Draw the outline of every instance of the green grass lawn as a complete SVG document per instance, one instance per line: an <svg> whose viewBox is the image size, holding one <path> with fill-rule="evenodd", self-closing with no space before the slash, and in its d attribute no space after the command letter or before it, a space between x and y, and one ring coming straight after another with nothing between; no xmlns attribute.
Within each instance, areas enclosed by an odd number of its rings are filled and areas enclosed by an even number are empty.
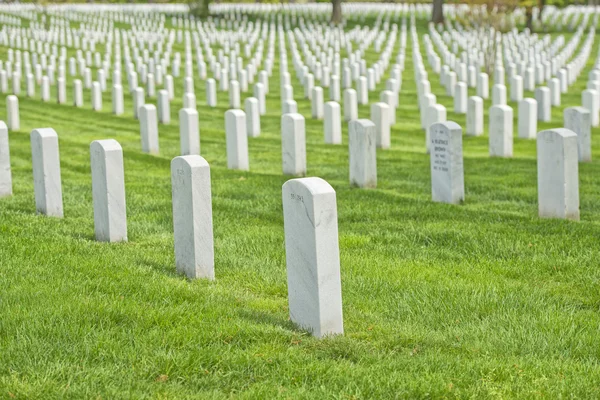
<svg viewBox="0 0 600 400"><path fill-rule="evenodd" d="M195 79L201 130L201 153L211 165L216 281L189 281L175 272L171 200L170 160L179 154L178 112L182 104L183 78L175 79L176 100L171 103L172 124L160 127L160 156L141 153L138 121L133 120L131 98L126 95L125 116L111 116L110 91L104 93L104 112L92 112L87 90L84 108L40 102L38 86L35 100L20 96L21 131L9 133L15 196L0 200L0 398L263 398L518 398L600 397L600 267L600 228L599 161L580 165L581 222L538 219L535 142L515 138L513 159L493 159L488 156L488 137L463 137L466 201L458 207L431 202L429 160L419 122L409 34L403 85L390 150L378 151L378 189L364 190L349 187L347 129L344 125L344 145L324 145L323 122L310 119L310 106L288 60L300 112L306 116L308 175L326 179L337 191L345 335L319 340L296 328L288 318L281 186L288 178L281 173L279 74L277 56L260 137L249 140L250 173L227 170L223 113L228 109L227 93L219 92L218 108L206 108L204 82ZM123 145L129 235L129 243L97 243L94 236L89 147L92 140L114 138ZM53 127L59 135L65 219L48 218L35 213L29 132L38 127ZM563 106L578 105L600 43L597 36L587 67L562 99ZM448 118L466 128L465 116L456 116L433 71L429 73L433 91L448 109ZM552 109L552 123L538 123L538 130L562 126L562 108ZM359 107L360 118L369 118L369 106ZM385 78L370 98L374 102L385 85ZM593 154L600 159L600 144L594 139ZM5 117L5 98L0 99L0 119ZM426 33L425 22L419 22L419 34ZM371 64L377 57L371 50L367 56Z"/></svg>

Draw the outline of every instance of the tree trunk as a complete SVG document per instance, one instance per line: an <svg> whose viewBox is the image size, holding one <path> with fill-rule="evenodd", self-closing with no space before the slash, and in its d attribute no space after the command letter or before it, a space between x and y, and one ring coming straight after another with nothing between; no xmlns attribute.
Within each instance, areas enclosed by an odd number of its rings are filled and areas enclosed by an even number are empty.
<svg viewBox="0 0 600 400"><path fill-rule="evenodd" d="M526 27L530 30L528 31L533 32L533 7L531 6L527 6L526 9Z"/></svg>
<svg viewBox="0 0 600 400"><path fill-rule="evenodd" d="M435 24L444 23L443 4L444 0L433 0L432 11L432 20Z"/></svg>
<svg viewBox="0 0 600 400"><path fill-rule="evenodd" d="M541 22L542 17L542 13L544 9L546 2L546 0L539 0L539 7L538 20L540 20Z"/></svg>
<svg viewBox="0 0 600 400"><path fill-rule="evenodd" d="M211 0L192 0L189 4L191 14L202 18L208 17L209 13L209 4Z"/></svg>
<svg viewBox="0 0 600 400"><path fill-rule="evenodd" d="M342 22L342 13L341 0L331 0L332 4L332 11L331 22L335 24L338 24Z"/></svg>

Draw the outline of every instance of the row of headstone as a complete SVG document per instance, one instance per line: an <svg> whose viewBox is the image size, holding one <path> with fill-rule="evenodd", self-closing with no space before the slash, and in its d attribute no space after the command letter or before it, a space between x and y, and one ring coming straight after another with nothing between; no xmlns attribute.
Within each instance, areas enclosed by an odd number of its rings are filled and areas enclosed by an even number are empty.
<svg viewBox="0 0 600 400"><path fill-rule="evenodd" d="M293 321L317 337L343 333L336 201L335 190L321 178L303 178L288 181L283 187L283 201L290 315ZM171 173L175 261L177 271L192 279L214 279L214 249L210 166L200 155L176 156L171 163ZM92 141L90 147L95 236L99 242L127 242L127 225L123 154L120 144L114 139ZM63 217L61 174L57 133L50 128L32 130L31 140L36 208L39 213L55 217ZM0 121L0 196L12 195L8 138L8 128ZM283 117L288 131L303 136L303 117L297 114L288 114ZM230 115L234 117L240 113L233 110Z"/></svg>

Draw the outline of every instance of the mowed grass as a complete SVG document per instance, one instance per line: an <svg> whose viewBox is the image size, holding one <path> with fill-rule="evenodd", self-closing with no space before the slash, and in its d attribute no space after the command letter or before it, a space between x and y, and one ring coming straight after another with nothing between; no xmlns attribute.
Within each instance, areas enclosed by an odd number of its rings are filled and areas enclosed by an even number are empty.
<svg viewBox="0 0 600 400"><path fill-rule="evenodd" d="M204 82L195 79L201 130L201 153L211 165L216 281L191 281L177 274L174 266L170 162L179 152L178 111L182 105L183 78L176 78L176 99L171 103L172 124L160 126L160 156L141 153L138 122L132 118L131 98L126 95L126 115L111 115L110 90L104 94L104 112L92 112L87 90L84 109L42 101L20 96L21 131L9 133L15 196L0 200L0 398L316 398L507 398L568 397L591 398L600 396L599 238L600 230L599 162L580 164L581 222L538 219L537 214L537 174L535 141L516 139L513 159L489 158L487 137L464 137L466 201L458 207L431 202L429 160L419 122L409 33L400 104L390 150L378 150L378 189L364 190L349 187L347 129L344 124L344 145L324 145L322 122L310 119L310 107L288 59L300 112L306 116L308 175L322 177L335 188L337 195L345 335L318 340L291 324L288 315L281 186L288 178L281 173L279 75L279 56L270 83L267 115L262 117L262 135L249 140L250 173L227 170L223 113L228 109L227 93L219 92L219 107L206 108ZM89 147L91 140L117 138L124 150L129 242L117 244L97 243L94 236ZM35 215L29 132L38 127L53 127L59 135L65 216L64 220ZM553 123L539 124L539 129L562 126L563 106L578 105L600 43L597 37L588 64L559 107L552 110ZM435 75L430 71L431 88L448 110L448 117L465 127L465 116L456 116ZM376 101L385 84L385 78L370 98ZM369 118L369 106L359 107L360 118ZM371 49L367 55L370 64L378 58ZM593 140L593 154L600 154L598 140ZM426 25L419 21L419 34L426 33Z"/></svg>

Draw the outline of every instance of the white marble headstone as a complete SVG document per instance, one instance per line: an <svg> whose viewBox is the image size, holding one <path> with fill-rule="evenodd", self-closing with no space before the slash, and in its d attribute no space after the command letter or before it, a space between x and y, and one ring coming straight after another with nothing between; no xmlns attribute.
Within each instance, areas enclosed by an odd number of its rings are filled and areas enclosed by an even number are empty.
<svg viewBox="0 0 600 400"><path fill-rule="evenodd" d="M8 128L4 122L0 120L0 197L4 197L12 195L12 179L10 159Z"/></svg>
<svg viewBox="0 0 600 400"><path fill-rule="evenodd" d="M321 178L301 178L287 181L282 187L289 306L291 320L318 338L343 333L343 322L337 216L336 194L333 188Z"/></svg>
<svg viewBox="0 0 600 400"><path fill-rule="evenodd" d="M377 184L376 138L376 129L375 125L372 121L364 119L350 120L349 127L349 148L350 182L351 186L356 186L364 188L375 188Z"/></svg>
<svg viewBox="0 0 600 400"><path fill-rule="evenodd" d="M99 241L112 242L127 241L127 227L123 155L121 145L114 139L93 141L90 146L92 179L92 187L94 214L95 237Z"/></svg>
<svg viewBox="0 0 600 400"><path fill-rule="evenodd" d="M539 216L546 218L557 218L579 220L579 192L577 135L569 129L558 128L544 131L538 133L537 139L538 198Z"/></svg>
<svg viewBox="0 0 600 400"><path fill-rule="evenodd" d="M42 128L31 131L31 136L32 161L35 199L37 212L50 216L63 218L63 207L61 177L60 166L60 159L57 133L51 128Z"/></svg>
<svg viewBox="0 0 600 400"><path fill-rule="evenodd" d="M284 114L281 118L282 161L283 173L286 175L305 176L306 172L306 148L305 125L305 118L300 114L297 113L293 114Z"/></svg>
<svg viewBox="0 0 600 400"><path fill-rule="evenodd" d="M176 268L178 272L183 273L190 279L204 278L214 280L214 248L210 170L209 165L205 159L198 155L187 155L173 158L171 165L173 220Z"/></svg>
<svg viewBox="0 0 600 400"><path fill-rule="evenodd" d="M464 180L463 163L462 140L462 128L452 120L433 124L430 128L430 158L432 193L432 200L435 202L442 202L452 204L458 204L464 200Z"/></svg>

